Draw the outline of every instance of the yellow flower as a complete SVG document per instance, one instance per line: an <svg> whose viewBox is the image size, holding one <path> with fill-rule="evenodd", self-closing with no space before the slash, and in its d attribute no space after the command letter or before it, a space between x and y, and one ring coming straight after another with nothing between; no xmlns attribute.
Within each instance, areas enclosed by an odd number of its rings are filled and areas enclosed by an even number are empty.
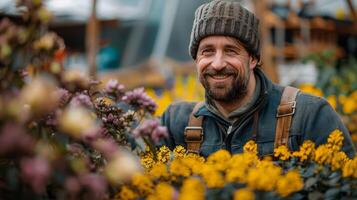
<svg viewBox="0 0 357 200"><path fill-rule="evenodd" d="M306 93L321 97L323 96L323 92L318 88L311 84L307 83L305 84L300 85L300 90Z"/></svg>
<svg viewBox="0 0 357 200"><path fill-rule="evenodd" d="M238 190L234 192L234 200L253 200L255 199L255 195L254 194L251 190L247 188L242 188L244 189L238 189Z"/></svg>
<svg viewBox="0 0 357 200"><path fill-rule="evenodd" d="M174 154L174 158L183 158L185 156L186 152L186 150L183 146L179 145L177 146L176 146L173 152Z"/></svg>
<svg viewBox="0 0 357 200"><path fill-rule="evenodd" d="M203 164L202 167L201 175L205 182L208 188L219 188L223 187L225 183L222 174L211 165L207 164Z"/></svg>
<svg viewBox="0 0 357 200"><path fill-rule="evenodd" d="M337 129L333 131L329 136L327 142L327 146L333 151L339 151L341 149L343 142L344 138L342 132L339 130Z"/></svg>
<svg viewBox="0 0 357 200"><path fill-rule="evenodd" d="M334 95L331 95L326 98L329 103L331 106L331 108L332 106L335 110L337 106L337 99L335 98L338 98Z"/></svg>
<svg viewBox="0 0 357 200"><path fill-rule="evenodd" d="M347 155L343 152L335 152L331 160L331 167L333 171L337 170L342 168L348 159Z"/></svg>
<svg viewBox="0 0 357 200"><path fill-rule="evenodd" d="M345 114L350 114L356 110L357 108L357 104L355 99L353 98L346 98L344 103L343 104L342 103L343 107L342 109Z"/></svg>
<svg viewBox="0 0 357 200"><path fill-rule="evenodd" d="M119 195L116 195L115 199L126 200L134 200L138 198L139 197L138 194L137 194L132 190L126 186L123 186L118 194Z"/></svg>
<svg viewBox="0 0 357 200"><path fill-rule="evenodd" d="M294 192L300 191L303 187L303 181L300 176L299 172L295 171L288 171L285 175L280 177L277 182L277 187L276 189L277 193L283 197L287 197L288 196Z"/></svg>
<svg viewBox="0 0 357 200"><path fill-rule="evenodd" d="M279 146L279 147L274 149L274 157L275 157L283 161L284 161L288 160L291 156L291 154L287 146L283 145Z"/></svg>
<svg viewBox="0 0 357 200"><path fill-rule="evenodd" d="M217 170L224 171L227 167L227 163L230 159L231 157L230 153L226 150L222 150L224 149L220 150L219 150L210 155L207 159L207 164L212 164Z"/></svg>
<svg viewBox="0 0 357 200"><path fill-rule="evenodd" d="M226 172L226 176L225 178L227 182L235 182L246 183L247 175L248 171L251 167L255 167L256 163L258 162L258 158L256 155L249 153L245 153L243 154L237 154L233 155L229 162L227 164L228 166Z"/></svg>
<svg viewBox="0 0 357 200"><path fill-rule="evenodd" d="M332 159L333 153L333 152L325 143L324 145L320 145L316 150L315 152L315 156L314 160L319 164L330 164Z"/></svg>
<svg viewBox="0 0 357 200"><path fill-rule="evenodd" d="M164 146L160 147L160 148L157 154L158 161L165 163L167 163L170 159L170 149L168 147Z"/></svg>
<svg viewBox="0 0 357 200"><path fill-rule="evenodd" d="M357 156L355 156L353 160L349 159L346 162L342 169L342 173L343 177L350 177L357 178Z"/></svg>
<svg viewBox="0 0 357 200"><path fill-rule="evenodd" d="M204 160L203 158L198 156L195 154L190 154L188 155L182 159L181 160L183 165L187 166L192 172L194 174L200 174L200 173L202 170L202 166L204 162ZM197 156L192 156L195 155Z"/></svg>
<svg viewBox="0 0 357 200"><path fill-rule="evenodd" d="M146 92L155 102L158 106L155 112L155 116L161 116L166 109L173 101L173 99L169 91L167 90L163 91L163 92L160 97L156 95L154 90L146 90Z"/></svg>
<svg viewBox="0 0 357 200"><path fill-rule="evenodd" d="M356 143L357 143L357 134L355 133L356 134L352 134L351 137L353 142Z"/></svg>
<svg viewBox="0 0 357 200"><path fill-rule="evenodd" d="M153 183L149 176L142 174L138 174L134 175L132 180L132 184L139 192L141 196L146 196L153 193L154 184Z"/></svg>
<svg viewBox="0 0 357 200"><path fill-rule="evenodd" d="M168 174L167 165L163 163L156 163L151 169L149 172L149 174L152 178L156 179L160 179L161 178L165 180L169 178L168 177L170 176L169 172Z"/></svg>
<svg viewBox="0 0 357 200"><path fill-rule="evenodd" d="M179 199L180 200L204 200L205 198L205 188L199 179L193 178L189 178L184 180L182 186L180 190Z"/></svg>
<svg viewBox="0 0 357 200"><path fill-rule="evenodd" d="M150 200L172 200L174 197L174 191L173 187L169 184L164 182L161 182L156 185L155 190L153 194L149 195L147 199Z"/></svg>
<svg viewBox="0 0 357 200"><path fill-rule="evenodd" d="M178 158L176 158L171 162L170 169L171 174L175 176L181 176L185 177L190 176L191 173L190 168L183 163L182 159Z"/></svg>
<svg viewBox="0 0 357 200"><path fill-rule="evenodd" d="M147 169L147 170L152 168L155 163L153 153L151 152L149 147L147 146L145 150L145 152L140 155L140 161L142 166L146 169Z"/></svg>
<svg viewBox="0 0 357 200"><path fill-rule="evenodd" d="M243 149L245 153L249 152L250 153L256 154L258 153L257 148L257 143L256 145L255 141L251 140L249 141L244 145Z"/></svg>
<svg viewBox="0 0 357 200"><path fill-rule="evenodd" d="M305 161L305 160L313 158L315 154L315 145L312 141L308 140L307 140L300 146L300 150L296 152L293 152L293 156L297 157L299 158L301 162Z"/></svg>
<svg viewBox="0 0 357 200"><path fill-rule="evenodd" d="M248 187L252 189L256 189L266 191L272 191L275 187L277 181L280 177L280 176L282 169L279 167L274 165L273 161L268 161L264 160L259 162L258 163L256 167L257 168L253 168L249 169L247 176L247 183Z"/></svg>

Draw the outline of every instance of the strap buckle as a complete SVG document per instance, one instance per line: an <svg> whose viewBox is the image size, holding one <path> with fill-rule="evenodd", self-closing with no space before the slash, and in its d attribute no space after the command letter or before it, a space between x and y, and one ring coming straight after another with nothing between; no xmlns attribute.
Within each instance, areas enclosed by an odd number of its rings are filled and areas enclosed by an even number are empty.
<svg viewBox="0 0 357 200"><path fill-rule="evenodd" d="M279 105L277 114L276 116L277 118L282 117L293 115L295 112L296 105L296 101L292 101L281 105ZM285 113L285 112L280 110L279 108L283 107L284 106L290 106L287 108L291 108L292 110L291 112Z"/></svg>
<svg viewBox="0 0 357 200"><path fill-rule="evenodd" d="M202 127L194 126L187 126L185 129L184 136L185 134L185 142L202 142L203 140L203 131ZM187 134L187 131L200 131L200 135L198 140L197 141L197 137L198 136L194 135Z"/></svg>

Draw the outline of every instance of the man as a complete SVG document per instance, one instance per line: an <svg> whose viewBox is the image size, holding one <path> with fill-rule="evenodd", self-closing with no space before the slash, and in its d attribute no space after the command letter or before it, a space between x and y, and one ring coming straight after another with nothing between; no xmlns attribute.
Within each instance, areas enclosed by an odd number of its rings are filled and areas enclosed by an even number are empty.
<svg viewBox="0 0 357 200"><path fill-rule="evenodd" d="M269 155L273 153L274 147L281 145L287 145L290 150L297 151L304 140L311 140L317 145L326 143L328 136L333 130L338 129L342 131L345 138L342 149L351 157L355 155L355 150L348 131L333 108L324 99L301 93L295 88L287 88L274 84L265 76L261 69L260 60L258 26L259 22L255 15L245 9L237 2L231 1L216 0L202 5L196 10L189 48L190 54L195 61L199 79L205 90L206 97L203 105L194 103L177 103L169 106L162 117L162 123L168 127L169 137L164 143L172 149L178 144L187 147L189 151L199 153L206 157L210 154L220 149L225 149L233 153L242 152L244 144L248 141L253 139L257 142L259 155Z"/></svg>

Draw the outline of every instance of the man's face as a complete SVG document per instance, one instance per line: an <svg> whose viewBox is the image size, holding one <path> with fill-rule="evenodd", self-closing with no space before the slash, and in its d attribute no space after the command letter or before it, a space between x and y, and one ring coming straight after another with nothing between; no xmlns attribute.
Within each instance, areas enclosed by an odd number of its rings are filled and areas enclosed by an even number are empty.
<svg viewBox="0 0 357 200"><path fill-rule="evenodd" d="M235 38L224 36L210 36L201 40L199 46L197 54L196 63L199 79L205 89L207 97L217 101L230 102L242 98L247 92L250 75L256 64L256 59L253 59L242 45Z"/></svg>

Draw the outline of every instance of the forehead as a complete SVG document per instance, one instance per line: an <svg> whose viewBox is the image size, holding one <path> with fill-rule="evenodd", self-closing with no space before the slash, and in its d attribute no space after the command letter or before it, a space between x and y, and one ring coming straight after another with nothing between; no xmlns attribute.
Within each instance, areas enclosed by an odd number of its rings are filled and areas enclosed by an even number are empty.
<svg viewBox="0 0 357 200"><path fill-rule="evenodd" d="M240 49L245 49L243 44L237 39L233 37L227 36L209 36L202 39L199 44L199 48L205 46L232 46L236 47Z"/></svg>

